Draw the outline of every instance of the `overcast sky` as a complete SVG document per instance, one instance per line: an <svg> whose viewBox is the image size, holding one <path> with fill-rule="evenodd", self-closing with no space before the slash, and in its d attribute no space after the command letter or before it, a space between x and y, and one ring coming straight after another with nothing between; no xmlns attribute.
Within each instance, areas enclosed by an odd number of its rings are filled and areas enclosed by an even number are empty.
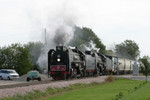
<svg viewBox="0 0 150 100"><path fill-rule="evenodd" d="M82 26L87 27L92 29L107 47L107 49L111 49L114 45L122 42L127 39L133 40L140 46L141 56L146 55L150 55L150 17L150 0L0 0L0 46L2 46L14 43L26 43L30 41L41 41L43 37L42 33L44 28L49 28L49 26L56 22L55 18L61 18L61 17L65 20L69 20L68 22L76 25L82 27ZM56 23L59 23L58 19Z"/></svg>

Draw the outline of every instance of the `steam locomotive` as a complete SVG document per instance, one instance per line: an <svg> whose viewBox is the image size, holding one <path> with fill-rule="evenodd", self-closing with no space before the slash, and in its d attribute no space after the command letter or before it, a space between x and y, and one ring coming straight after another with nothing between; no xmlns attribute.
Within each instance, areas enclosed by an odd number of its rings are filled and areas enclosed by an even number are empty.
<svg viewBox="0 0 150 100"><path fill-rule="evenodd" d="M111 72L115 74L124 73L131 73L133 69L132 70L132 66L135 61L127 59L124 59L116 57L103 55L99 53L94 50L82 52L82 51L74 47L58 46L56 46L56 50L52 49L48 52L48 76L51 76L54 80L65 79L81 77L92 76L97 76L106 74L110 74Z"/></svg>

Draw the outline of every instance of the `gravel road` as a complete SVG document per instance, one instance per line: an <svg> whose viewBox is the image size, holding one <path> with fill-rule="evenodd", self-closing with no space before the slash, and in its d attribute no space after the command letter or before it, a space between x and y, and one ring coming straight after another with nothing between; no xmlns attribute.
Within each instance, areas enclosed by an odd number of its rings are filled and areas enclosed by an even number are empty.
<svg viewBox="0 0 150 100"><path fill-rule="evenodd" d="M4 89L0 89L0 98L8 96L13 96L19 94L23 95L27 93L28 92L32 92L34 90L38 90L45 91L48 87L52 87L52 88L56 87L59 88L66 87L73 84L80 83L84 83L88 84L94 82L104 82L107 77L108 76L100 76L98 77L94 77L96 78L90 77L92 78L79 79L64 81L66 80L62 81L54 81L51 83L46 84L34 85L27 86L21 87L10 88Z"/></svg>
<svg viewBox="0 0 150 100"><path fill-rule="evenodd" d="M144 81L146 80L146 77L144 76L138 76L126 75L118 75L120 76L116 76L114 77L121 78L125 78L133 80L137 80ZM150 76L148 76L148 81L150 81Z"/></svg>

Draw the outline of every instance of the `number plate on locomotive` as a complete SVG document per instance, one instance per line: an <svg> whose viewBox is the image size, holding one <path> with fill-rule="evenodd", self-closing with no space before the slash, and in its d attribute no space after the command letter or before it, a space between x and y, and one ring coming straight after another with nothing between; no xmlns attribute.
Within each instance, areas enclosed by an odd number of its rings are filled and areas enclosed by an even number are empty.
<svg viewBox="0 0 150 100"><path fill-rule="evenodd" d="M51 65L51 71L65 71L66 69L66 65Z"/></svg>

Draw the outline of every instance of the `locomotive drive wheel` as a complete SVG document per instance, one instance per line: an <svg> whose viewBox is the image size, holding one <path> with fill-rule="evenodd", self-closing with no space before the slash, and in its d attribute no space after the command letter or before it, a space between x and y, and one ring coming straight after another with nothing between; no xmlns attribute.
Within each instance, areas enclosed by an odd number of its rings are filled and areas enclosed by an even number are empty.
<svg viewBox="0 0 150 100"><path fill-rule="evenodd" d="M30 81L30 79L31 78L27 77L27 81Z"/></svg>
<svg viewBox="0 0 150 100"><path fill-rule="evenodd" d="M39 76L38 81L41 81L41 78Z"/></svg>
<svg viewBox="0 0 150 100"><path fill-rule="evenodd" d="M97 70L96 75L97 76L101 75L100 74L100 70Z"/></svg>
<svg viewBox="0 0 150 100"><path fill-rule="evenodd" d="M99 74L101 77L103 74L103 72L101 70Z"/></svg>
<svg viewBox="0 0 150 100"><path fill-rule="evenodd" d="M87 72L85 71L84 73L84 77L87 77Z"/></svg>
<svg viewBox="0 0 150 100"><path fill-rule="evenodd" d="M73 74L74 74L74 78L77 78L77 71L78 70L74 69Z"/></svg>
<svg viewBox="0 0 150 100"><path fill-rule="evenodd" d="M64 77L62 77L66 80L68 80L69 77L68 74L64 74Z"/></svg>
<svg viewBox="0 0 150 100"><path fill-rule="evenodd" d="M0 80L3 80L3 78L4 77L0 76Z"/></svg>
<svg viewBox="0 0 150 100"><path fill-rule="evenodd" d="M57 80L57 78L55 77L53 77L53 80Z"/></svg>
<svg viewBox="0 0 150 100"><path fill-rule="evenodd" d="M9 76L7 79L10 80L11 80Z"/></svg>

